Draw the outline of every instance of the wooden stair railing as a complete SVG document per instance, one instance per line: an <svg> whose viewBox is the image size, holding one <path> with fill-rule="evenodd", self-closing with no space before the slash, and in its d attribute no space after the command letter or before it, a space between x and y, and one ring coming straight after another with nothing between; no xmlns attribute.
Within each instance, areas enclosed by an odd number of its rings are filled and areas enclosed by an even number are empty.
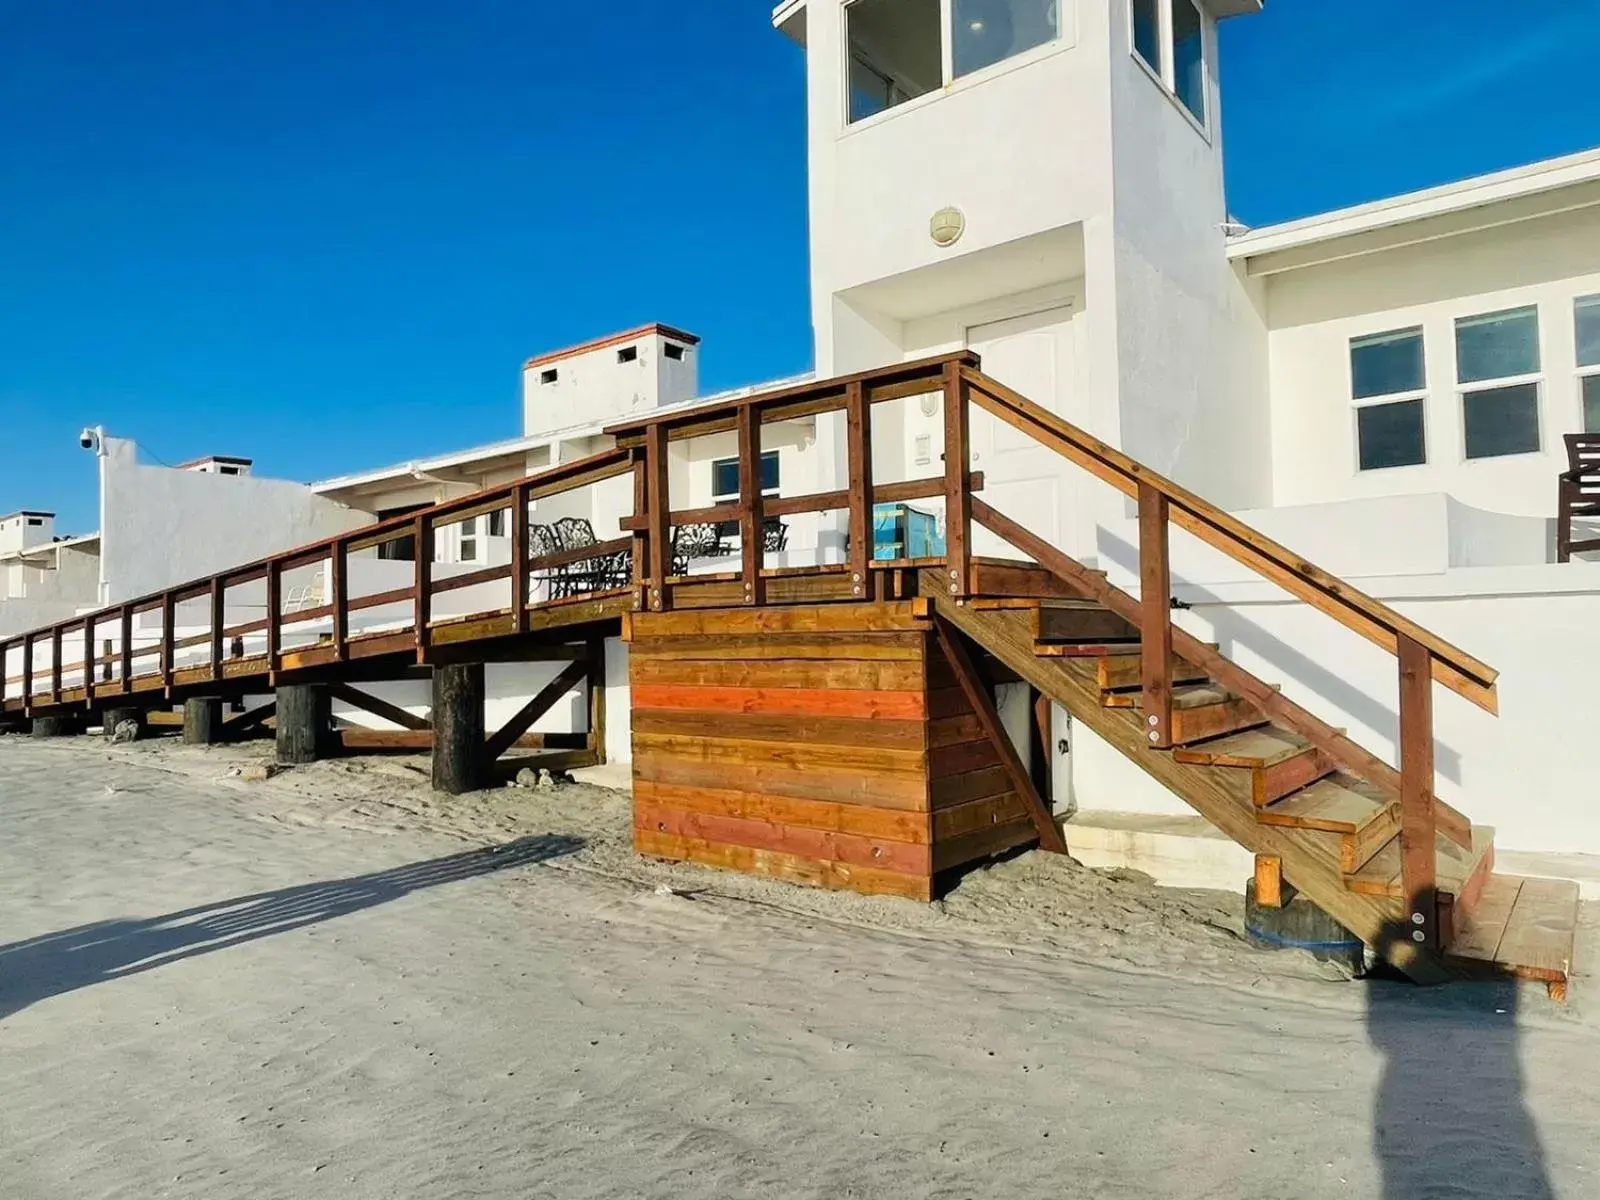
<svg viewBox="0 0 1600 1200"><path fill-rule="evenodd" d="M1473 834L1467 820L1435 797L1432 683L1439 683L1492 714L1497 712L1496 670L1264 536L1227 513L969 366L962 366L946 395L947 410L972 404L1085 469L1139 504L1141 598L1136 599L975 497L948 515L951 545L967 545L973 520L1038 562L1084 598L1094 600L1139 628L1141 639L1141 679L1150 746L1160 750L1172 746L1172 656L1190 663L1276 721L1300 734L1339 765L1397 798L1401 806L1400 842L1403 885L1414 942L1431 951L1441 949L1436 834L1469 849ZM1397 770L1171 622L1169 525L1175 524L1398 658L1399 765ZM952 596L965 594L957 556L951 555ZM965 455L946 455L952 477L966 468ZM967 420L946 413L947 432L966 430Z"/></svg>

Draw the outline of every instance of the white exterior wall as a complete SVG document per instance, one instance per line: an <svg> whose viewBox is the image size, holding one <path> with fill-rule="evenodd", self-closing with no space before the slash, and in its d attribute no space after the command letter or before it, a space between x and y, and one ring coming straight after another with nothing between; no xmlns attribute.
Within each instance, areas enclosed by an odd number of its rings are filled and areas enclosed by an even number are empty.
<svg viewBox="0 0 1600 1200"><path fill-rule="evenodd" d="M1099 288L1090 268L1090 311L1102 303L1114 308L1116 436L1108 439L1134 457L1224 507L1251 507L1270 503L1266 336L1259 295L1227 262L1217 26L1208 16L1204 23L1207 119L1203 128L1132 52L1128 4L1112 3L1109 51L1114 181L1112 268L1115 282Z"/></svg>
<svg viewBox="0 0 1600 1200"><path fill-rule="evenodd" d="M139 464L133 442L105 437L101 469L101 599L108 604L128 600L369 524L370 516L322 498L299 484L250 476L222 476Z"/></svg>
<svg viewBox="0 0 1600 1200"><path fill-rule="evenodd" d="M0 554L29 548L51 542L54 536L54 517L48 514L23 512L0 519Z"/></svg>
<svg viewBox="0 0 1600 1200"><path fill-rule="evenodd" d="M1477 508L1533 516L1552 516L1556 506L1556 476L1567 467L1561 436L1581 429L1581 395L1576 371L1574 299L1600 292L1600 206L1271 275L1267 280L1272 405L1273 504L1286 505L1395 494L1444 491ZM1455 319L1532 304L1539 305L1543 377L1541 453L1466 461L1455 359ZM1349 344L1352 338L1421 325L1424 331L1428 393L1425 406L1429 462L1423 465L1358 472Z"/></svg>

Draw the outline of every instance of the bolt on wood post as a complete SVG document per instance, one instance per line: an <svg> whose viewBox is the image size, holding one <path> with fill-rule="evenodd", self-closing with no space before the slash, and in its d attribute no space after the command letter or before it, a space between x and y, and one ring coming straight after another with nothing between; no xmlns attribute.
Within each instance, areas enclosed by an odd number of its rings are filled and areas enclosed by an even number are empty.
<svg viewBox="0 0 1600 1200"><path fill-rule="evenodd" d="M1147 741L1153 749L1169 749L1172 745L1172 652L1173 638L1170 607L1169 504L1166 496L1147 483L1139 483L1139 506L1141 597L1140 601L1142 711L1145 720Z"/></svg>
<svg viewBox="0 0 1600 1200"><path fill-rule="evenodd" d="M951 362L945 367L943 400L945 441L946 561L950 595L959 600L970 592L971 493L968 489L970 446L970 417L967 382L962 375L959 363Z"/></svg>
<svg viewBox="0 0 1600 1200"><path fill-rule="evenodd" d="M741 574L745 605L765 605L764 557L764 508L761 483L761 429L760 412L754 405L746 404L739 408L737 420L738 454L740 485Z"/></svg>
<svg viewBox="0 0 1600 1200"><path fill-rule="evenodd" d="M874 551L874 490L872 466L872 417L864 386L859 382L848 384L846 406L849 491L849 568L851 575L853 597L865 599Z"/></svg>
<svg viewBox="0 0 1600 1200"><path fill-rule="evenodd" d="M1436 950L1440 948L1438 933L1434 737L1432 695L1432 654L1426 647L1403 634L1398 637L1400 696L1399 744L1401 783L1401 829L1400 833L1402 888L1407 906L1407 925L1412 941L1421 948Z"/></svg>

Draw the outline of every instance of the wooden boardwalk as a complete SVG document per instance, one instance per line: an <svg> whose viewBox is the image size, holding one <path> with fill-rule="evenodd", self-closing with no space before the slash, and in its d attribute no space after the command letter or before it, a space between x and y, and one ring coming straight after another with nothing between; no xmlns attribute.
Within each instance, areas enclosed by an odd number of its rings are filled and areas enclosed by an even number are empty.
<svg viewBox="0 0 1600 1200"><path fill-rule="evenodd" d="M1564 989L1576 920L1576 887L1519 883L1493 874L1493 836L1434 795L1432 699L1436 684L1493 713L1498 703L1494 669L981 373L972 355L923 360L704 408L652 413L610 429L616 448L524 479L0 643L1 716L43 722L131 706L379 680L500 662L562 657L574 664L499 731L433 718L437 762L446 733L471 782L478 762L509 750L565 689L587 680L592 701L586 760L603 756L603 639L620 634L629 641L639 851L829 886L931 899L956 868L1024 844L1066 849L1048 802L1048 705L1060 705L1258 857L1263 879L1279 874L1392 962L1422 980L1467 967L1519 971ZM1381 758L1172 622L1168 539L1174 524L1395 657L1400 736L1396 762ZM970 424L981 410L1139 505L1140 595L1131 595L983 500L984 477L970 468ZM732 434L745 480L758 478L764 426L844 413L850 474L847 488L808 496L767 497L748 487L736 501L692 510L672 507L669 466L674 442ZM873 407L931 393L942 399L946 465L936 478L879 483L872 475ZM600 510L596 492L627 480L633 496L611 519L617 535L557 553L533 554L532 514L545 501ZM912 561L876 561L871 520L877 505L917 500L941 505L948 535L943 555ZM440 530L491 513L505 513L513 552L509 564L450 575L432 562ZM843 561L811 566L770 567L762 547L769 520L838 513ZM702 524L739 529L737 570L684 573L678 532ZM1003 681L1027 684L1036 702L1031 755L1002 726L993 691ZM413 552L405 587L362 586L397 545ZM974 554L973 530L986 529L1016 552L1004 560Z"/></svg>

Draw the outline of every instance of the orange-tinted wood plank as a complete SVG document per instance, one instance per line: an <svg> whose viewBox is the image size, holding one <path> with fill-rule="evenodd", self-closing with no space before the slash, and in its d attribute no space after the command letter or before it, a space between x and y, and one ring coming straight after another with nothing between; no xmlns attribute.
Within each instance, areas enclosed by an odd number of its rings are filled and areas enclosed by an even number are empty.
<svg viewBox="0 0 1600 1200"><path fill-rule="evenodd" d="M924 689L923 664L915 659L881 661L804 659L746 661L741 659L697 660L634 657L630 657L630 680L635 689L645 685L698 686L770 690L780 689L849 690L921 693Z"/></svg>
<svg viewBox="0 0 1600 1200"><path fill-rule="evenodd" d="M772 716L742 713L636 709L631 720L635 735L681 736L814 746L847 747L863 749L921 750L925 744L928 726L922 721L830 717Z"/></svg>
<svg viewBox="0 0 1600 1200"><path fill-rule="evenodd" d="M926 698L918 691L891 691L770 687L729 687L658 684L634 684L631 697L633 710L679 710L776 716L805 716L920 721L926 717Z"/></svg>
<svg viewBox="0 0 1600 1200"><path fill-rule="evenodd" d="M680 810L635 800L635 827L671 836L778 852L816 860L887 870L901 874L922 875L931 874L932 855L928 845L867 838L825 830L778 824L771 821Z"/></svg>
<svg viewBox="0 0 1600 1200"><path fill-rule="evenodd" d="M783 880L787 882L835 890L847 890L868 895L891 895L926 902L933 898L932 877L900 874L882 869L811 860L794 855L739 846L725 845L635 828L635 848L641 855L683 861Z"/></svg>
<svg viewBox="0 0 1600 1200"><path fill-rule="evenodd" d="M926 813L929 803L927 778L922 772L871 775L847 769L828 769L813 762L798 770L782 764L759 764L689 759L670 752L640 747L636 741L634 763L635 787L643 780L693 787L722 788L762 794Z"/></svg>
<svg viewBox="0 0 1600 1200"><path fill-rule="evenodd" d="M753 793L725 789L692 787L641 780L634 784L635 803L704 814L768 822L778 825L816 830L870 839L926 845L930 839L929 820L925 813Z"/></svg>

